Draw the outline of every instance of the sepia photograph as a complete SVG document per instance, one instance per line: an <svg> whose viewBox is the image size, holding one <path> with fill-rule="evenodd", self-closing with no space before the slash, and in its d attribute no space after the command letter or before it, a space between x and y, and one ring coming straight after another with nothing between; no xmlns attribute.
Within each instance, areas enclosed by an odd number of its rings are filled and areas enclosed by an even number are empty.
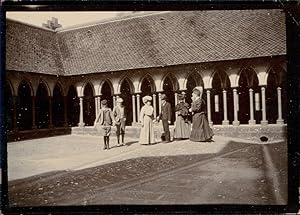
<svg viewBox="0 0 300 215"><path fill-rule="evenodd" d="M283 206L288 204L288 150L287 125L288 109L286 12L282 9L255 9L128 11L7 11L5 21L5 92L6 118L8 201L9 207L132 205L263 205Z"/></svg>

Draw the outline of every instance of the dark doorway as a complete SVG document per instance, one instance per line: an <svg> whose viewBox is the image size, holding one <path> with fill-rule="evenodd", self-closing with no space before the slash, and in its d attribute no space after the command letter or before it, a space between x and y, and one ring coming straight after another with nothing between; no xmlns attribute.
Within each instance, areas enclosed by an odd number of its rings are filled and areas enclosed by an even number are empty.
<svg viewBox="0 0 300 215"><path fill-rule="evenodd" d="M86 126L90 126L94 125L95 117L96 119L95 112L95 100L93 91L92 87L89 83L85 86L84 91L83 108L84 112L83 116L84 122Z"/></svg>
<svg viewBox="0 0 300 215"><path fill-rule="evenodd" d="M211 111L212 115L211 118L213 122L213 124L222 124L222 121L224 117L224 113L223 100L222 78L218 71L214 76L213 78L212 85L212 91L211 106L212 110Z"/></svg>
<svg viewBox="0 0 300 215"><path fill-rule="evenodd" d="M12 91L10 85L6 82L4 90L5 94L4 96L6 103L5 107L6 125L6 131L11 132L13 128L13 114L14 110L13 103L13 96Z"/></svg>
<svg viewBox="0 0 300 215"><path fill-rule="evenodd" d="M32 128L32 104L31 89L29 85L26 81L22 81L19 86L18 90L17 109L17 126L19 129L20 130L28 130Z"/></svg>
<svg viewBox="0 0 300 215"><path fill-rule="evenodd" d="M52 117L53 125L56 127L62 127L64 124L64 99L61 87L59 86L61 85L56 84L54 88L53 94L52 109Z"/></svg>
<svg viewBox="0 0 300 215"><path fill-rule="evenodd" d="M68 126L77 126L79 122L79 114L80 112L79 99L75 88L72 84L69 88L67 96L67 112Z"/></svg>
<svg viewBox="0 0 300 215"><path fill-rule="evenodd" d="M150 96L152 96L153 91L154 93L153 85L154 87L154 82L152 78L150 76L146 76L143 80L141 86L141 95L140 100L141 104L140 107L141 109L143 105L144 105L142 101L142 98L147 95ZM156 113L158 113L159 109L159 104L157 102L158 100L158 98L157 97L156 105L157 103L156 107ZM153 106L153 102L152 100L152 104ZM138 112L141 110L137 110Z"/></svg>
<svg viewBox="0 0 300 215"><path fill-rule="evenodd" d="M172 114L171 123L173 124L175 120L175 100L174 89L173 84L177 83L175 81L177 80L173 80L173 83L169 76L167 76L164 81L163 84L163 90L166 96L167 96L167 100L171 105L171 110Z"/></svg>
<svg viewBox="0 0 300 215"><path fill-rule="evenodd" d="M126 79L122 81L121 88L121 93L120 97L123 99L123 103L125 107L126 111L127 118L126 119L126 125L131 125L133 120L132 103L131 92L131 88L128 80Z"/></svg>
<svg viewBox="0 0 300 215"><path fill-rule="evenodd" d="M110 84L106 81L105 81L102 86L101 91L101 101L105 99L108 101L108 108L109 106L112 110L113 106L113 99L112 88Z"/></svg>
<svg viewBox="0 0 300 215"><path fill-rule="evenodd" d="M47 89L44 83L40 83L37 91L35 105L36 103L36 124L37 128L41 129L42 128L48 128L49 124L49 97Z"/></svg>

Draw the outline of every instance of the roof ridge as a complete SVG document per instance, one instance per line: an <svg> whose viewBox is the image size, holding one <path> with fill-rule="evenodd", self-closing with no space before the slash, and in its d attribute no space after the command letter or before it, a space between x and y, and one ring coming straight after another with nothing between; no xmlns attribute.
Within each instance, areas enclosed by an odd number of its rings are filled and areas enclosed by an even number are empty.
<svg viewBox="0 0 300 215"><path fill-rule="evenodd" d="M146 13L148 14L143 14L136 16L135 16L115 17L106 19L105 20L101 20L85 23L80 24L63 28L59 28L57 29L57 33L70 31L79 29L91 27L99 25L106 24L114 22L118 22L120 21L133 19L150 16L160 14L168 13L171 11L154 11L156 12Z"/></svg>
<svg viewBox="0 0 300 215"><path fill-rule="evenodd" d="M6 20L18 23L19 24L25 25L31 27L36 28L42 30L49 31L55 33L56 33L56 31L51 29L46 28L31 24L18 20L17 20L10 18L6 17Z"/></svg>

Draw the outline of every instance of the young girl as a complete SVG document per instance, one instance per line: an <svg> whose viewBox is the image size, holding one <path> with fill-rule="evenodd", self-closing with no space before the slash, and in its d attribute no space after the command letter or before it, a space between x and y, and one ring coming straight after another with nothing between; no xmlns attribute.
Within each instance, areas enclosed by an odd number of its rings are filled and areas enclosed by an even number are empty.
<svg viewBox="0 0 300 215"><path fill-rule="evenodd" d="M179 94L178 97L178 103L175 107L175 111L177 112L177 117L175 125L174 136L175 139L188 139L190 136L191 130L191 124L189 120L188 121L189 111L189 107L188 103L184 102L185 95L183 94Z"/></svg>

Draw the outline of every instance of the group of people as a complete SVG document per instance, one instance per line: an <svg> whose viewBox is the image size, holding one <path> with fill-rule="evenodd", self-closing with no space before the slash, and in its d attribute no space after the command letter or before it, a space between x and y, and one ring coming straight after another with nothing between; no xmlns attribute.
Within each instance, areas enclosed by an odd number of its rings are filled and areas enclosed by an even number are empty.
<svg viewBox="0 0 300 215"><path fill-rule="evenodd" d="M177 117L174 132L174 139L189 139L195 142L212 142L213 132L208 123L206 116L206 104L202 97L203 93L203 86L198 86L193 89L192 96L192 102L191 106L185 102L185 94L178 94L178 103L175 108ZM171 105L167 100L167 96L162 93L161 100L161 111L156 119L154 117L154 109L152 106L152 96L144 96L142 100L144 104L140 111L140 122L142 127L140 132L139 143L148 145L156 143L154 128L154 123L161 120L162 122L164 133L163 138L165 142L171 142L170 131L169 126L171 123L172 112ZM102 106L95 120L95 125L99 125L104 137L104 149L109 149L109 138L111 131L111 126L116 125L117 144L120 145L120 135L121 137L122 145L124 145L124 141L126 118L126 112L122 98L117 98L117 105L111 110L107 105L107 100L102 100L101 103ZM192 129L191 126L191 122L189 116L192 116Z"/></svg>

